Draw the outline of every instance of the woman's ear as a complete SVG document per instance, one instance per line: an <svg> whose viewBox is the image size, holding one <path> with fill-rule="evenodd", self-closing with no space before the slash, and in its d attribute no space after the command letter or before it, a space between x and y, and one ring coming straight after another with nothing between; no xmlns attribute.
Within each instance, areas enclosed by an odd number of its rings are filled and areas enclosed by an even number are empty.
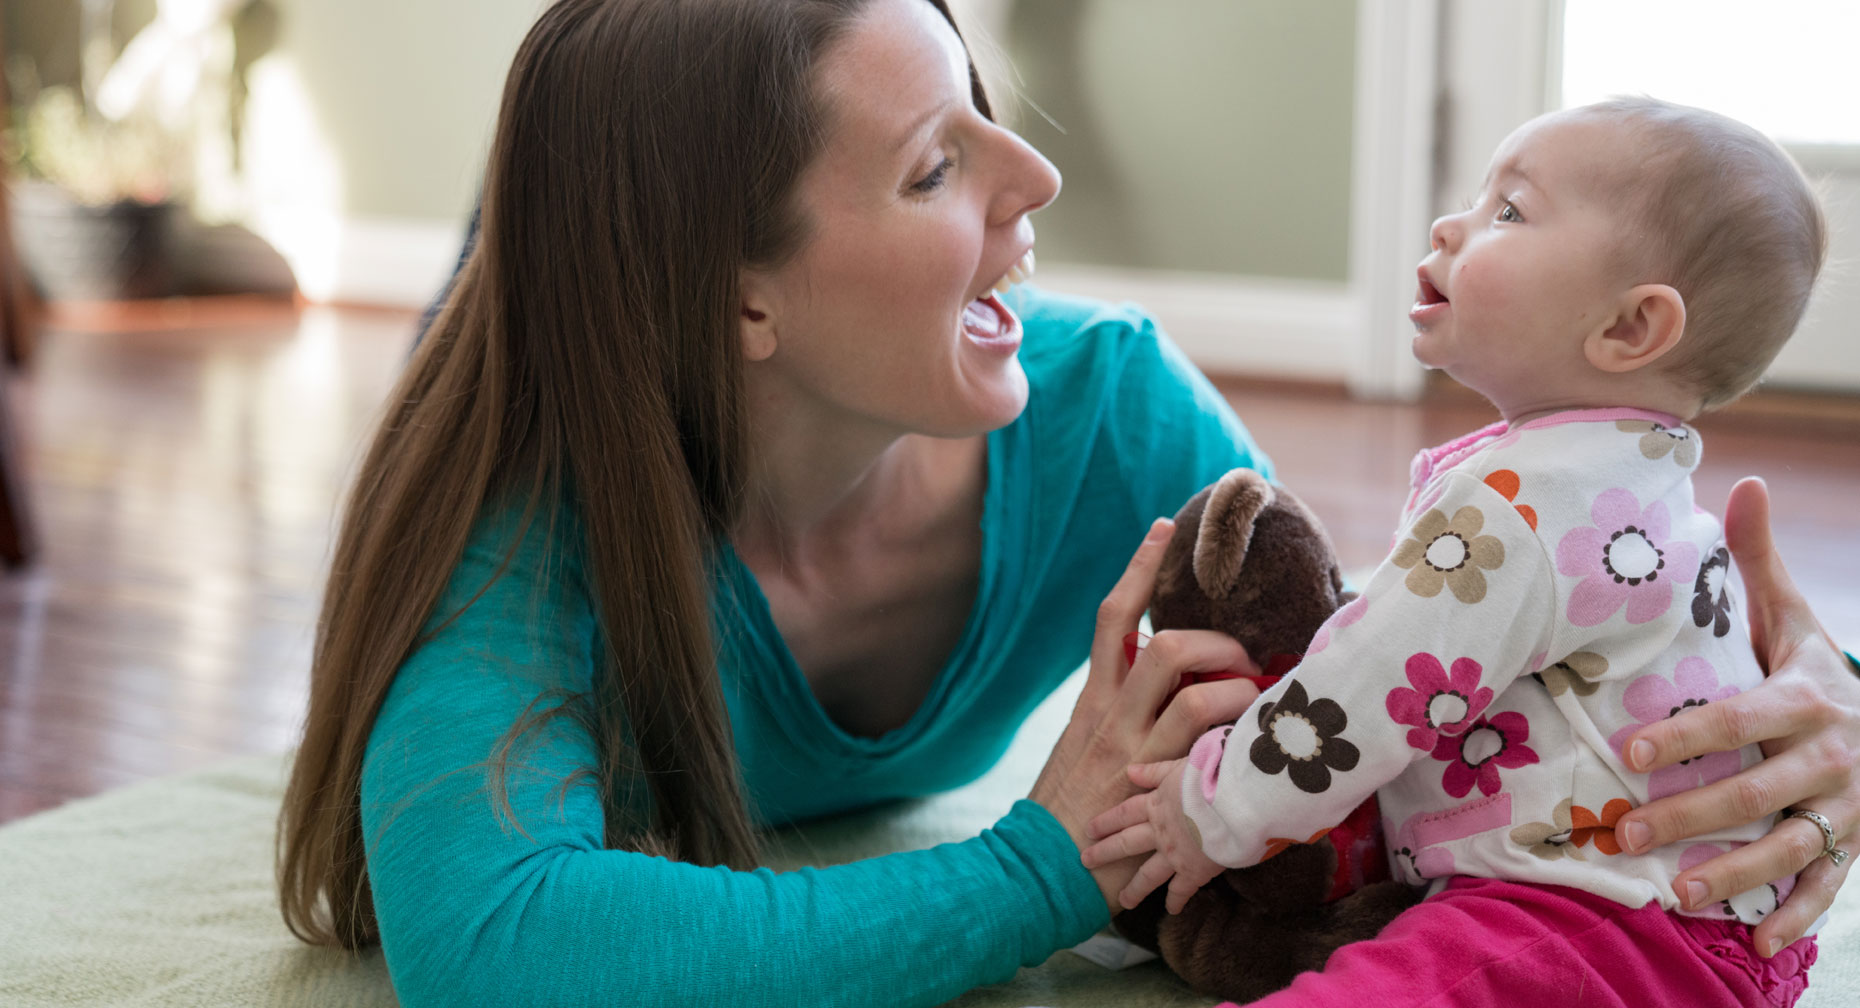
<svg viewBox="0 0 1860 1008"><path fill-rule="evenodd" d="M1673 349L1683 336L1686 314L1683 298L1675 288L1662 284L1642 284L1624 293L1620 312L1609 326L1591 334L1584 344L1584 354L1590 364L1602 371L1620 373L1633 371L1653 362Z"/></svg>
<svg viewBox="0 0 1860 1008"><path fill-rule="evenodd" d="M765 281L759 276L745 271L739 280L740 304L738 317L742 350L745 360L752 363L766 360L774 355L777 345L775 318L771 303L765 293Z"/></svg>

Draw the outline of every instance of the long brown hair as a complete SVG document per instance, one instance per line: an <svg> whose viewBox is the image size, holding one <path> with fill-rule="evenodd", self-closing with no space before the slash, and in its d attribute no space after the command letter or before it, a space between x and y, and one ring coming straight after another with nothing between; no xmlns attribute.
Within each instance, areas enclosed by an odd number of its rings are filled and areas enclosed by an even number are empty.
<svg viewBox="0 0 1860 1008"><path fill-rule="evenodd" d="M283 919L303 941L358 949L378 941L360 812L360 777L371 728L399 668L416 647L480 517L493 505L520 509L510 553L536 520L581 552L606 647L593 673L593 692L520 720L486 761L494 784L502 778L514 738L557 713L571 715L594 736L608 845L659 852L691 862L748 867L758 858L714 661L706 557L738 515L746 468L738 277L743 267L777 265L807 237L793 192L825 129L811 79L820 55L852 22L867 0L562 0L543 13L518 50L507 80L483 188L481 235L447 302L396 388L346 504L316 635L306 727L279 818L278 871ZM628 786L648 786L651 818L643 831L625 815ZM975 102L988 111L971 69Z"/></svg>

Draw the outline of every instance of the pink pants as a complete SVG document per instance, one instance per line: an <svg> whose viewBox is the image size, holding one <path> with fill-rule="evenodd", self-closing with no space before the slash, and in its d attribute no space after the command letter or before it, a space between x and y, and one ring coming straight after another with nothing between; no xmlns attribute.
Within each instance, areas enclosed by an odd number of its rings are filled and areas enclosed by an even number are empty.
<svg viewBox="0 0 1860 1008"><path fill-rule="evenodd" d="M1804 938L1766 960L1755 954L1749 925L1677 916L1650 904L1636 910L1575 889L1458 876L1444 891L1401 914L1376 939L1349 945L1333 954L1323 971L1301 974L1289 988L1252 1003L1253 1008L1501 1008L1661 1008L1746 1008L1790 1008L1807 987L1807 969L1817 956L1813 938Z"/></svg>

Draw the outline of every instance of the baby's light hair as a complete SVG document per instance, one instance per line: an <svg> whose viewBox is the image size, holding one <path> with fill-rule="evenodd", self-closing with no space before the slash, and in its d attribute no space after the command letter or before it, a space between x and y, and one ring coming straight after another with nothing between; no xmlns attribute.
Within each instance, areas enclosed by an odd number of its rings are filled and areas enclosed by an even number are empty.
<svg viewBox="0 0 1860 1008"><path fill-rule="evenodd" d="M1572 111L1625 122L1646 154L1623 172L1621 194L1643 230L1638 248L1625 249L1626 259L1647 274L1642 282L1665 283L1677 289L1687 306L1684 336L1663 365L1700 395L1702 410L1729 404L1755 385L1798 325L1827 251L1827 227L1822 208L1800 168L1774 141L1742 123L1710 111L1638 96L1610 98Z"/></svg>

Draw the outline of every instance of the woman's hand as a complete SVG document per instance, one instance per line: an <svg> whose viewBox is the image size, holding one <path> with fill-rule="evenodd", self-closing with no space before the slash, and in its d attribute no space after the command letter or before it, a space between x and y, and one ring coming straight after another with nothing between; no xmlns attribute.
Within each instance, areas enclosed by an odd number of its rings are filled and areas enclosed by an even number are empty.
<svg viewBox="0 0 1860 1008"><path fill-rule="evenodd" d="M1087 679L1067 726L1028 796L1053 813L1082 851L1088 845L1087 826L1091 819L1137 792L1125 773L1130 764L1182 757L1209 725L1236 720L1259 694L1253 683L1236 679L1197 684L1181 690L1159 718L1156 713L1184 673L1254 667L1243 648L1229 636L1211 631L1167 631L1157 634L1127 668L1122 641L1135 630L1151 596L1156 572L1174 523L1159 518L1099 609ZM1117 895L1134 875L1140 859L1130 858L1091 869L1110 911L1120 910Z"/></svg>
<svg viewBox="0 0 1860 1008"><path fill-rule="evenodd" d="M1759 742L1767 759L1726 780L1650 803L1623 816L1616 829L1623 846L1634 853L1760 819L1790 807L1817 812L1832 823L1838 846L1860 855L1860 767L1860 680L1811 612L1777 557L1771 535L1767 489L1760 479L1747 478L1733 488L1725 512L1727 542L1742 572L1754 649L1768 676L1763 684L1732 698L1708 704L1641 729L1625 750L1630 768L1646 772L1705 754ZM1850 869L1825 856L1822 830L1805 819L1789 818L1777 823L1766 837L1682 872L1674 882L1675 893L1687 907L1698 907L1799 872L1798 884L1786 902L1759 925L1752 939L1765 956L1797 940L1830 905Z"/></svg>
<svg viewBox="0 0 1860 1008"><path fill-rule="evenodd" d="M1220 874L1224 867L1203 853L1199 831L1183 810L1180 798L1187 759L1176 759L1157 763L1138 764L1129 768L1129 778L1144 791L1090 821L1089 834L1096 844L1084 851L1082 859L1087 868L1140 855L1151 854L1118 896L1123 908L1134 908L1164 882L1169 884L1165 902L1167 913L1179 913L1196 891Z"/></svg>

